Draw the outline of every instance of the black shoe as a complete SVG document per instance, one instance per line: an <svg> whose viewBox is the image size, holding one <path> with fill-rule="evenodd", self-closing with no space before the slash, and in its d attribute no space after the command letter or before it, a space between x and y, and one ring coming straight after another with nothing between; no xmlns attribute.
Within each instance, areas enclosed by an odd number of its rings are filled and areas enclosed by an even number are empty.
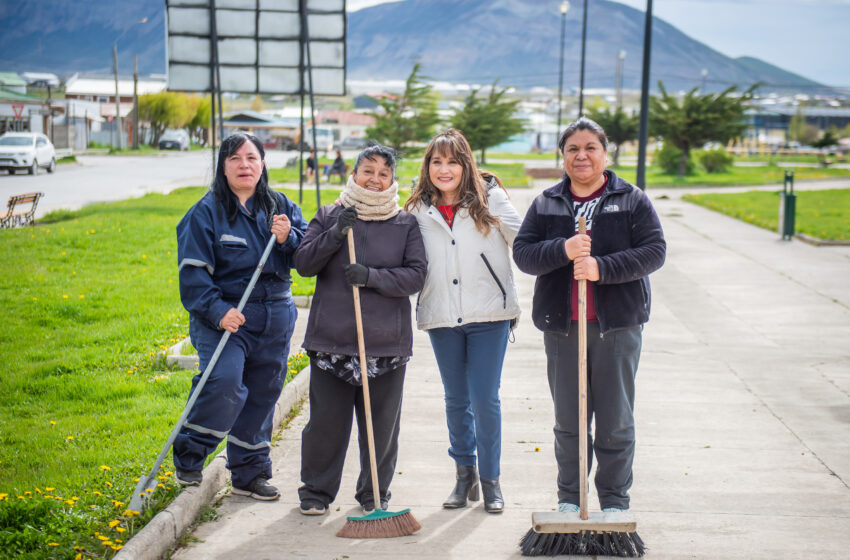
<svg viewBox="0 0 850 560"><path fill-rule="evenodd" d="M450 495L442 505L445 508L452 509L466 507L468 499L476 502L479 498L479 488L478 475L475 466L467 466L458 464L457 468L456 483L455 487Z"/></svg>
<svg viewBox="0 0 850 560"><path fill-rule="evenodd" d="M276 487L270 485L265 477L261 476L257 476L245 487L239 487L233 486L232 491L233 494L247 496L259 500L267 501L276 500L280 497L280 493Z"/></svg>
<svg viewBox="0 0 850 560"><path fill-rule="evenodd" d="M323 515L328 512L328 507L320 501L311 499L301 500L300 507L300 513L304 515L313 516Z"/></svg>
<svg viewBox="0 0 850 560"><path fill-rule="evenodd" d="M483 479L480 479L482 491L484 496L484 509L489 513L502 513L504 509L504 500L500 488L498 479L489 480Z"/></svg>
<svg viewBox="0 0 850 560"><path fill-rule="evenodd" d="M187 471L176 468L175 480L182 486L199 486L203 479L202 471Z"/></svg>
<svg viewBox="0 0 850 560"><path fill-rule="evenodd" d="M370 499L361 504L361 506L363 513L368 514L374 510L374 501ZM384 511L388 511L388 500L383 498L380 502L380 509Z"/></svg>

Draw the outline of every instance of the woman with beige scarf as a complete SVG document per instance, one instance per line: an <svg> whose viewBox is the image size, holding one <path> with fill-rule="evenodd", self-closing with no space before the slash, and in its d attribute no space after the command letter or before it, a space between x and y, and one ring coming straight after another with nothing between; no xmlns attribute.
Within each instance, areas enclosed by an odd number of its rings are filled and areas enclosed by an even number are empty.
<svg viewBox="0 0 850 560"><path fill-rule="evenodd" d="M337 204L322 207L313 218L295 255L295 268L303 276L318 276L303 346L311 360L310 397L310 419L302 434L302 486L299 490L300 512L306 515L320 515L325 513L338 492L352 424L352 408L357 418L361 469L354 496L366 512L373 508L361 378L351 286L359 286L360 293L380 492L380 508L386 511L391 495L389 488L396 465L403 385L406 365L412 354L412 326L409 296L421 290L424 284L427 268L424 245L416 219L399 207L398 185L395 179L395 154L385 146L371 146L360 153ZM347 232L353 227L357 264L349 264Z"/></svg>

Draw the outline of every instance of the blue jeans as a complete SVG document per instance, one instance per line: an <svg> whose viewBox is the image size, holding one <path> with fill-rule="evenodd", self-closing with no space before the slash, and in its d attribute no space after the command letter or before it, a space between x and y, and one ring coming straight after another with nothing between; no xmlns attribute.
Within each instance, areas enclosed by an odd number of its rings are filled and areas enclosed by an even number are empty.
<svg viewBox="0 0 850 560"><path fill-rule="evenodd" d="M509 333L509 320L493 322L474 323L452 328L436 328L428 331L439 368L445 392L446 414L450 440L449 454L459 465L474 466L477 458L480 477L491 480L500 476L501 431L501 415L499 393L501 374Z"/></svg>

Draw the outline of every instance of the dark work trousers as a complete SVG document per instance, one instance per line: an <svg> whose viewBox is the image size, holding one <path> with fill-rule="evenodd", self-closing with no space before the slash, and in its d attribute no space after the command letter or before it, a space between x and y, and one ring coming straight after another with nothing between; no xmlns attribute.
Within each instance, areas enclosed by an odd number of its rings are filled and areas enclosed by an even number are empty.
<svg viewBox="0 0 850 560"><path fill-rule="evenodd" d="M257 476L271 478L271 462L269 456L274 408L285 381L290 341L297 315L293 299L287 298L282 300L247 303L243 311L246 321L229 339L173 445L174 465L182 470L202 470L206 458L226 436L228 467L234 487L245 487ZM212 328L190 316L190 337L199 354L199 366L201 373L205 370L224 332ZM193 378L192 392L201 378L199 373Z"/></svg>
<svg viewBox="0 0 850 560"><path fill-rule="evenodd" d="M362 387L353 385L331 374L321 370L311 361L311 373L309 393L310 418L302 433L302 446L301 477L303 483L298 492L301 500L317 500L326 506L334 501L340 486L345 457L350 437L353 415L357 418L360 459L360 472L356 485L355 499L361 504L373 504L373 494L366 428ZM376 458L381 500L389 501L391 497L389 487L393 477L397 459L405 364L394 370L369 379L369 386Z"/></svg>
<svg viewBox="0 0 850 560"><path fill-rule="evenodd" d="M475 466L477 458L480 477L489 480L498 479L500 475L501 431L501 410L499 393L503 362L510 331L510 321L500 321L473 323L451 328L436 328L428 331L444 387L446 415L450 442L449 454L458 465Z"/></svg>
<svg viewBox="0 0 850 560"><path fill-rule="evenodd" d="M594 450L598 464L595 482L601 508L629 508L629 490L632 484L632 468L635 450L634 402L635 394L635 379L641 348L642 326L612 331L601 337L598 322L588 322L587 334L588 344L587 362L588 392L588 472L591 468ZM578 408L578 323L572 322L569 334L545 333L544 338L549 383L555 409L555 453L558 466L558 501L579 505ZM595 417L595 440L589 423Z"/></svg>

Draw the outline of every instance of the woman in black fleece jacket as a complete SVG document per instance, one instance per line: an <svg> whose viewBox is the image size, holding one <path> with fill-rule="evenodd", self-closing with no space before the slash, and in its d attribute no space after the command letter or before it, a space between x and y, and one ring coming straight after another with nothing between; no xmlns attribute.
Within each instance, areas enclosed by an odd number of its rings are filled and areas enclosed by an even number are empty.
<svg viewBox="0 0 850 560"><path fill-rule="evenodd" d="M568 125L558 141L564 158L565 179L536 197L529 209L513 245L514 260L521 271L538 276L535 286L532 316L535 326L543 331L549 383L555 407L555 453L559 468L558 485L559 512L578 511L579 489L577 371L578 367L577 280L588 280L588 422L595 416L596 438L588 436L588 470L595 450L598 465L595 481L601 508L609 512L628 510L635 445L634 414L635 377L640 356L642 324L648 321L650 310L650 288L647 276L664 265L666 246L660 222L646 194L605 169L607 158L607 136L598 124L584 117ZM587 221L588 234L578 234L578 218L584 216Z"/></svg>

